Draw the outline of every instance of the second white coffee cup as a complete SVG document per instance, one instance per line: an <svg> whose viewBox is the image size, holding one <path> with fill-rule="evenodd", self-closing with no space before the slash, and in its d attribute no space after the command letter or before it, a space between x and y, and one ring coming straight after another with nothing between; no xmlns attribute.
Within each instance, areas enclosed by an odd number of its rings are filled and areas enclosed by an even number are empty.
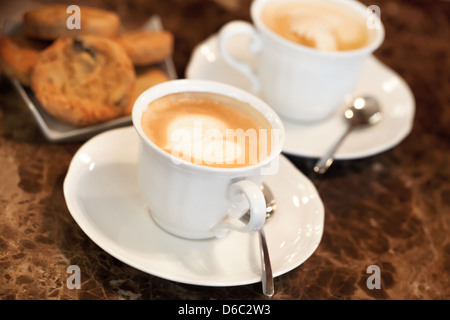
<svg viewBox="0 0 450 320"><path fill-rule="evenodd" d="M353 93L366 60L381 44L384 38L384 29L377 15L368 15L368 8L359 2L352 0L319 0L313 2L325 5L338 5L364 18L374 19L374 23L366 27L370 40L366 45L359 49L344 51L323 51L290 41L277 34L266 26L263 22L261 16L263 9L270 3L297 2L300 7L302 3L312 2L309 0L255 0L251 6L251 15L253 24L243 21L233 21L225 25L219 32L219 50L221 55L228 64L250 79L252 86L253 93L258 94L277 112L284 118L308 122L312 122L322 120L331 114L344 103L346 98ZM228 44L235 35L245 34L250 37L250 50L256 54L256 70L254 71L246 63L236 60L227 50Z"/></svg>

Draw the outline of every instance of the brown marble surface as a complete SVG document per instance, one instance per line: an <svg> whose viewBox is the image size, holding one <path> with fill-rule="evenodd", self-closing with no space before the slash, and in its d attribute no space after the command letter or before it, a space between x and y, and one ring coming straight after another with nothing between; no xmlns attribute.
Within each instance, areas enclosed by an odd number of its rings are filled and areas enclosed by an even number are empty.
<svg viewBox="0 0 450 320"><path fill-rule="evenodd" d="M305 262L294 270L275 279L276 292L273 299L450 299L450 64L450 2L422 0L404 1L362 0L366 5L377 4L381 9L381 16L386 28L386 41L375 54L381 61L400 74L412 88L416 101L416 113L413 130L405 140L393 149L365 159L336 162L326 175L318 177L311 170L314 159L290 158L314 183L325 205L325 222L323 238L316 252ZM28 110L8 82L3 78L0 88L0 299L264 299L260 284L221 288L194 286L169 281L139 271L110 256L89 239L77 225L67 209L63 195L62 184L72 157L83 142L50 144L43 136ZM145 1L93 0L89 1L69 1L76 4L88 3L117 11L130 28L137 26L153 14L160 15L166 28L174 33L176 46L173 58L179 75L183 78L186 65L195 45L219 29L225 22L235 19L249 19L249 1L228 0L186 0ZM72 264L78 265L83 273L81 289L68 289L66 268ZM381 269L381 289L369 290L366 285L368 265L378 265ZM4 0L0 5L0 14L7 12Z"/></svg>

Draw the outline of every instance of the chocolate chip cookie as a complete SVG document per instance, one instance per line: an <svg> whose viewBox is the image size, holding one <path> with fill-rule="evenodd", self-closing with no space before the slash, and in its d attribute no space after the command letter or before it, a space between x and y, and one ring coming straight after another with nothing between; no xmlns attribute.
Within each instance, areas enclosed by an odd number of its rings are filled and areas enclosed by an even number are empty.
<svg viewBox="0 0 450 320"><path fill-rule="evenodd" d="M130 102L130 98L134 87L136 78L133 65L123 48L114 41L110 39L93 35L81 35L83 36L61 38L55 41L52 45L42 52L33 70L31 81L31 86L39 102L47 112L63 122L76 126L87 126L110 120L123 115Z"/></svg>

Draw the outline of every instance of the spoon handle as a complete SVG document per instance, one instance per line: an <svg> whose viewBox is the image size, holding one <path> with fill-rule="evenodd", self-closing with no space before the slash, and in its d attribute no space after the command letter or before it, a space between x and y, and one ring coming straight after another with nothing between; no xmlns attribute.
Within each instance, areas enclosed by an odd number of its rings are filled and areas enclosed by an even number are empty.
<svg viewBox="0 0 450 320"><path fill-rule="evenodd" d="M259 231L261 246L260 244L261 249L262 271L262 285L263 293L268 297L272 297L274 293L274 286L272 269L267 245L265 236L264 229L260 229Z"/></svg>
<svg viewBox="0 0 450 320"><path fill-rule="evenodd" d="M325 173L334 161L334 155L336 151L344 139L350 132L353 126L349 125L345 131L341 136L338 141L333 144L330 148L316 163L314 167L314 172L321 174Z"/></svg>

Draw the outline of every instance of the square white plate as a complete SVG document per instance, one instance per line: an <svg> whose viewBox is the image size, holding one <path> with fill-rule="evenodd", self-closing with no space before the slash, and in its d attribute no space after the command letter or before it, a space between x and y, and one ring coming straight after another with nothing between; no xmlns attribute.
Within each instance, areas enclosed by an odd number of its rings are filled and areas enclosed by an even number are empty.
<svg viewBox="0 0 450 320"><path fill-rule="evenodd" d="M26 88L15 79L10 79L13 85L31 112L38 124L42 132L49 141L56 142L81 140L85 140L99 133L109 129L125 126L131 124L131 116L125 116L106 122L86 127L75 127L61 122L46 112L37 100L30 88ZM171 58L168 58L154 66L165 72L170 79L176 79L177 76L175 67ZM163 29L161 19L157 16L152 16L143 27L144 30L151 30L158 31ZM10 28L11 34L19 32L22 27L20 24Z"/></svg>

